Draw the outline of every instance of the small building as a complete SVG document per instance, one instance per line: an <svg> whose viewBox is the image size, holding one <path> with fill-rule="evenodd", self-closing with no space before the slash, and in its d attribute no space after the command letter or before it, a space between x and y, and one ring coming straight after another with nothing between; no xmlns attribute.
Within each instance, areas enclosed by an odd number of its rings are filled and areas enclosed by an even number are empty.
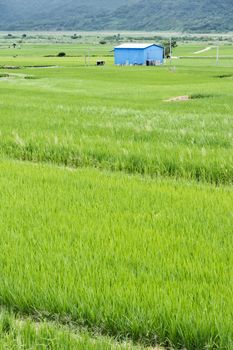
<svg viewBox="0 0 233 350"><path fill-rule="evenodd" d="M164 55L164 47L154 44L133 43L123 44L114 48L115 63L117 65L160 65L163 63Z"/></svg>

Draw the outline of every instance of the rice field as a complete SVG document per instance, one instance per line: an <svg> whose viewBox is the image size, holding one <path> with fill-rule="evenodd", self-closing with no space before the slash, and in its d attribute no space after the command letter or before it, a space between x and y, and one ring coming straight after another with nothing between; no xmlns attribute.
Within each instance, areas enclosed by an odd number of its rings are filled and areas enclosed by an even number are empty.
<svg viewBox="0 0 233 350"><path fill-rule="evenodd" d="M233 349L233 231L233 115L233 63L230 44L221 48L228 58L221 59L217 67L214 58L175 59L162 67L114 67L112 47L108 45L77 43L29 43L14 51L0 39L0 286L0 349L156 349L160 346L164 349L210 350L214 349L229 350ZM209 45L183 44L176 49L177 56L187 56ZM95 63L102 57L106 62L105 67L96 67ZM56 53L67 50L67 57L59 58ZM180 96L187 96L186 100L173 100ZM89 49L89 58L85 61L84 56Z"/></svg>
<svg viewBox="0 0 233 350"><path fill-rule="evenodd" d="M232 182L233 169L232 138L233 123L231 114L232 102L232 77L219 78L231 71L227 68L218 69L207 67L204 71L192 70L188 67L178 67L175 73L170 71L165 67L157 70L131 67L127 68L107 66L103 68L79 66L75 68L70 67L50 69L26 68L15 72L4 70L10 77L0 80L1 100L1 129L0 154L19 159L38 161L47 161L75 167L88 166L134 173L179 177L216 183L228 184ZM195 98L185 103L172 103L166 102L170 97L185 95ZM17 114L14 106L17 98Z"/></svg>

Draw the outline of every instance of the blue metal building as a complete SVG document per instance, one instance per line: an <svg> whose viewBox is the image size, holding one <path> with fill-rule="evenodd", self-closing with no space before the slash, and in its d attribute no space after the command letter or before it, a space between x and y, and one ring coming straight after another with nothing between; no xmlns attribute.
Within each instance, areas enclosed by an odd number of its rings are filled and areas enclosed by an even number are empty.
<svg viewBox="0 0 233 350"><path fill-rule="evenodd" d="M123 44L114 48L115 63L117 65L159 65L163 63L164 53L164 48L161 46L153 44L145 44L131 43L127 44Z"/></svg>

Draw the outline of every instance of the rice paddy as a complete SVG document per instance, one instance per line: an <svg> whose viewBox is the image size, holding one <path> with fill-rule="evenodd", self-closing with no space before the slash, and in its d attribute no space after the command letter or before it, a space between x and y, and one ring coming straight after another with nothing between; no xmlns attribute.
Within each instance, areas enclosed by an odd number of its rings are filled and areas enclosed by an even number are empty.
<svg viewBox="0 0 233 350"><path fill-rule="evenodd" d="M114 67L111 45L85 44L41 44L29 43L14 51L0 41L0 264L0 304L2 308L0 320L0 349L146 349L161 346L165 349L221 349L229 350L233 348L233 253L233 193L232 189L233 171L233 84L233 62L230 45L223 47L227 56L217 66L214 58L199 58L210 54L211 50L198 54L198 58L175 59L162 67ZM188 56L208 47L195 45L178 45L177 56ZM103 67L96 67L94 62L103 57L107 64ZM56 52L68 51L67 57L56 57ZM93 53L85 60L84 56L89 49ZM178 96L188 96L180 102Z"/></svg>

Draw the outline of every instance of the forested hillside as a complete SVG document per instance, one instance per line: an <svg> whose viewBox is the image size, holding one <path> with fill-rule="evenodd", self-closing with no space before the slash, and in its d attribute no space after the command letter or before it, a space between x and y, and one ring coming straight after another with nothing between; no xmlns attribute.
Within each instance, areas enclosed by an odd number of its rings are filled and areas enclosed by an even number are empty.
<svg viewBox="0 0 233 350"><path fill-rule="evenodd" d="M69 0L65 1L59 0L52 0L48 2L47 0L10 0L6 1L0 0L0 30L27 30L32 29L43 30L102 30L106 29L129 30L172 30L202 32L212 32L233 31L233 5L232 0L190 0L121 0L116 1L110 0Z"/></svg>

